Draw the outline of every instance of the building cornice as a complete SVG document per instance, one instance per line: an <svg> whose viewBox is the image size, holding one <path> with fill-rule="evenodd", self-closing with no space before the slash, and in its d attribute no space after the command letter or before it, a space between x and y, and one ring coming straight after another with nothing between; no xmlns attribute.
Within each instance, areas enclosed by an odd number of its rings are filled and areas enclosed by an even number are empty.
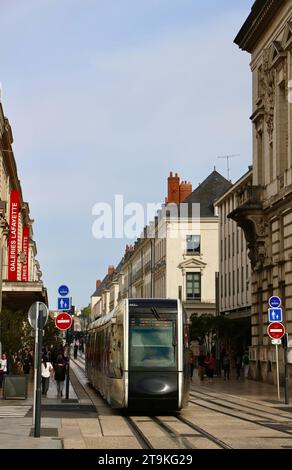
<svg viewBox="0 0 292 470"><path fill-rule="evenodd" d="M253 6L250 14L243 25L236 37L234 41L242 50L252 53L254 47L257 42L266 29L273 18L275 14L284 4L288 0L256 0Z"/></svg>

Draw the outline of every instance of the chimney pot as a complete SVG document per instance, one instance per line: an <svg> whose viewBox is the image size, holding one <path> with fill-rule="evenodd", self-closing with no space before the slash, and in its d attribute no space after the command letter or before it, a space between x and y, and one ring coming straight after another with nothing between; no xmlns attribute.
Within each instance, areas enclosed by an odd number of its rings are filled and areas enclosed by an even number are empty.
<svg viewBox="0 0 292 470"><path fill-rule="evenodd" d="M108 268L108 274L109 276L113 274L115 270L115 269L114 265L109 265Z"/></svg>

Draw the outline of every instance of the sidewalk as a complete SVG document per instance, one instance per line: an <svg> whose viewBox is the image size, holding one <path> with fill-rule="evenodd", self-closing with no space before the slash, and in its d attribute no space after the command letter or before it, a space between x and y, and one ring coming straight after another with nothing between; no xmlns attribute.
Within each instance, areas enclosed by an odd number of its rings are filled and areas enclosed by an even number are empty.
<svg viewBox="0 0 292 470"><path fill-rule="evenodd" d="M34 383L31 376L28 386L28 398L24 400L15 399L7 400L3 399L2 388L0 391L0 449L59 449L63 448L62 438L59 431L62 427L62 418L61 411L64 415L64 409L71 405L72 401L79 403L78 398L73 388L71 383L69 383L69 394L70 404L67 404L65 399L65 383L64 385L63 398L57 398L57 391L55 382L51 379L47 397L42 396L41 438L33 438L34 430L33 414L34 390ZM58 412L56 417L52 412L48 413L50 410ZM45 415L50 414L50 417Z"/></svg>
<svg viewBox="0 0 292 470"><path fill-rule="evenodd" d="M218 393L223 393L246 399L255 402L268 404L269 406L280 407L290 412L289 406L290 406L292 412L292 388L291 386L289 392L290 398L290 405L286 405L285 404L285 394L284 387L280 387L280 401L278 400L277 391L277 387L278 386L248 379L246 379L242 376L237 381L235 370L232 369L230 375L230 380L224 381L224 378L220 376L215 376L211 384L206 376L202 382L201 382L198 376L198 370L194 368L193 379L191 383L191 388L194 387L198 390L202 387L209 390Z"/></svg>

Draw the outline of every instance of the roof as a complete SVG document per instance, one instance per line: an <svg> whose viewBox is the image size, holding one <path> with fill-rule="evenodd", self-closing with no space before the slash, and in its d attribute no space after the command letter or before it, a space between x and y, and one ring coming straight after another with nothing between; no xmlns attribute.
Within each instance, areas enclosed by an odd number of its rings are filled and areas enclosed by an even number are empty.
<svg viewBox="0 0 292 470"><path fill-rule="evenodd" d="M245 22L237 35L234 41L241 49L251 53L253 49L254 45L265 31L268 26L276 13L282 6L288 0L256 0L253 5L250 14L247 18Z"/></svg>
<svg viewBox="0 0 292 470"><path fill-rule="evenodd" d="M200 203L200 217L214 217L214 201L220 197L224 193L232 186L232 183L215 170L192 192L192 194L185 199L184 203Z"/></svg>
<svg viewBox="0 0 292 470"><path fill-rule="evenodd" d="M244 182L245 182L249 179L252 178L253 172L253 167L251 166L249 166L249 168L247 172L245 173L224 193L214 202L215 206L218 206L224 202L230 195L234 194L234 190Z"/></svg>

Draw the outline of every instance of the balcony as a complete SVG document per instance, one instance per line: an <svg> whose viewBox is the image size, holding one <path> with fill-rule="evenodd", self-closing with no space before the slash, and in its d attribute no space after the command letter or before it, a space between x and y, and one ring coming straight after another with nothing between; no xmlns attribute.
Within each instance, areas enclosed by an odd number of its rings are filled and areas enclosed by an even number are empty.
<svg viewBox="0 0 292 470"><path fill-rule="evenodd" d="M262 186L246 186L242 191L238 193L238 205L227 217L235 221L239 228L243 229L249 252L248 254L251 264L253 270L260 270L263 266L267 259L266 254L265 241L267 225L261 200L262 192Z"/></svg>

